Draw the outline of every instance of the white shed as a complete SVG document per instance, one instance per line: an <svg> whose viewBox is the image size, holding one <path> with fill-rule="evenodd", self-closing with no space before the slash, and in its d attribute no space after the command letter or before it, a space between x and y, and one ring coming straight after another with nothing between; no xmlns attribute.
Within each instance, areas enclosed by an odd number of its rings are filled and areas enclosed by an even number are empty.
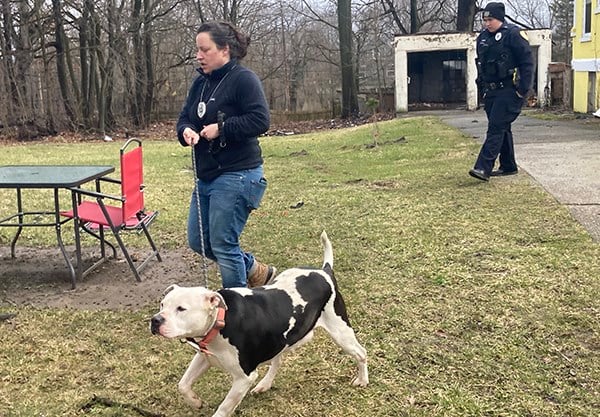
<svg viewBox="0 0 600 417"><path fill-rule="evenodd" d="M478 105L478 94L476 82L477 70L475 61L477 32L462 33L446 33L403 35L397 36L394 41L395 51L395 102L396 112L408 112L409 104L426 103L452 104L465 107L470 110L475 110ZM550 86L548 66L551 61L551 32L548 28L547 29L525 30L533 50L536 64L536 75L534 79L534 88L539 106L545 106L550 96Z"/></svg>

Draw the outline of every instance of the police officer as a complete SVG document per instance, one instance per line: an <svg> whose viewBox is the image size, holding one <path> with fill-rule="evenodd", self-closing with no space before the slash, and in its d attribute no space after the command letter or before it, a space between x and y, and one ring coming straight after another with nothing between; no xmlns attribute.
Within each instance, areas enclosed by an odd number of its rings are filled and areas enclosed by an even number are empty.
<svg viewBox="0 0 600 417"><path fill-rule="evenodd" d="M484 107L488 121L486 137L474 166L468 173L477 180L488 181L490 176L500 176L516 174L518 170L514 155L513 138L511 128L511 124L517 117L532 85L534 64L531 49L526 34L513 24L505 23L505 8L502 2L489 2L483 10L483 20L485 28L478 36L476 45L478 74L477 81L484 98ZM499 155L499 168L493 171L492 168Z"/></svg>

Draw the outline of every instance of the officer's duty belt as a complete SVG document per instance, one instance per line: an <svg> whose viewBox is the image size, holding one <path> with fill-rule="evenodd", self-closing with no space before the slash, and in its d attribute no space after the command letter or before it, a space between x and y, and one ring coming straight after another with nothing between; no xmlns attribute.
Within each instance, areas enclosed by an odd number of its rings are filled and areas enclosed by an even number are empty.
<svg viewBox="0 0 600 417"><path fill-rule="evenodd" d="M488 90L494 90L508 88L512 88L514 83L510 82L506 82L500 81L501 82L497 82L485 83L484 87Z"/></svg>

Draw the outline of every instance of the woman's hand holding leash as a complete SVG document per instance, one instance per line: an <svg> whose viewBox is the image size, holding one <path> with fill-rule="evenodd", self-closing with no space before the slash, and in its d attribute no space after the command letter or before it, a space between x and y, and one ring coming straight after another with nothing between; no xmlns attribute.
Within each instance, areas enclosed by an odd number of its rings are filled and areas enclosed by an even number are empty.
<svg viewBox="0 0 600 417"><path fill-rule="evenodd" d="M184 129L183 134L183 138L188 145L191 146L197 144L199 141L200 137L197 132L196 132L192 129L188 127Z"/></svg>
<svg viewBox="0 0 600 417"><path fill-rule="evenodd" d="M183 137L185 141L188 145L195 145L199 142L200 138L202 138L208 141L211 141L219 137L219 129L217 123L205 125L199 134L192 129L188 127L183 132Z"/></svg>

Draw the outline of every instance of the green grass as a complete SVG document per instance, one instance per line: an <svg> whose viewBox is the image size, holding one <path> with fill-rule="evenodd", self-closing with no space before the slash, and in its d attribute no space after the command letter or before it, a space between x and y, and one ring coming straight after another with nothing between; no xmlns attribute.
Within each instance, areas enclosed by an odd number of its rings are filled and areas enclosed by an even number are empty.
<svg viewBox="0 0 600 417"><path fill-rule="evenodd" d="M595 416L600 408L599 313L600 247L556 200L524 174L480 184L467 175L478 150L477 144L433 118L411 118L380 123L379 147L370 149L372 126L297 136L262 138L269 187L261 208L253 214L242 239L245 247L279 267L322 263L318 234L326 229L334 245L335 267L357 335L369 352L371 384L364 390L349 386L355 367L321 331L313 343L288 356L270 392L245 398L235 416ZM169 416L211 416L229 388L229 377L213 369L194 387L208 405L197 413L181 401L176 385L192 355L190 347L150 336L146 320L154 305L133 313L40 309L10 306L19 315L11 322L0 323L2 338L0 354L0 416L138 416L131 408L94 406L86 413L79 410L95 395ZM191 182L189 151L172 140L144 142L148 207L162 211L152 233L163 248L175 248L185 242L185 225ZM117 164L118 143L44 144L3 147L0 164L40 162ZM41 229L26 230L22 245L54 245L52 232ZM0 190L0 217L13 199ZM9 234L0 228L0 244L8 245ZM305 204L299 209L289 208L301 200Z"/></svg>

